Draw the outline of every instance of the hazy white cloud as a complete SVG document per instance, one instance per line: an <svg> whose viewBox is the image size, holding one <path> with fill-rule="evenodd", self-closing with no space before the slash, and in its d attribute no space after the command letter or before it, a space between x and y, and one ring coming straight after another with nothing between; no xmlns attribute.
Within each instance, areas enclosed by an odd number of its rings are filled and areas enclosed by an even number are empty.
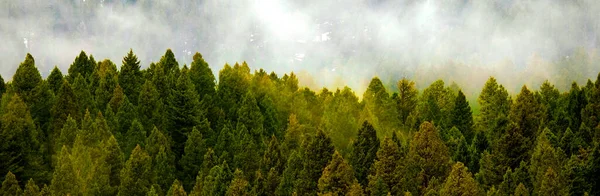
<svg viewBox="0 0 600 196"><path fill-rule="evenodd" d="M303 0L249 0L245 1L195 0L152 1L144 0L87 0L83 1L33 0L12 1L0 0L0 40L1 74L6 79L10 78L27 52L32 53L41 72L46 76L56 64L65 72L77 54L83 49L98 60L109 58L119 66L121 59L131 47L141 60L143 68L159 58L167 48L173 49L180 64L190 64L192 53L201 52L216 73L227 62L246 61L254 68L264 68L281 74L292 71L311 74L315 85L349 85L359 92L371 77L377 75L385 79L405 76L421 79L426 76L434 78L449 73L437 73L429 69L447 70L449 64L458 67L454 70L487 70L486 74L508 78L523 72L534 56L549 61L556 61L582 47L592 54L600 44L600 3L593 0L506 0L484 1L458 0L443 1L425 0ZM486 79L488 75L475 77Z"/></svg>

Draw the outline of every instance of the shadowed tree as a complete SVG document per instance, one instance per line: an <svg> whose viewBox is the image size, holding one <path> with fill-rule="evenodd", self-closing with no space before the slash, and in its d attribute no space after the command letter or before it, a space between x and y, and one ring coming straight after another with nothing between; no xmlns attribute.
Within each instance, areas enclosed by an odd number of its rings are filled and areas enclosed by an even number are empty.
<svg viewBox="0 0 600 196"><path fill-rule="evenodd" d="M2 181L2 186L0 189L0 195L5 196L13 196L20 195L22 194L22 190L19 185L15 175L9 171L5 177L3 183Z"/></svg>
<svg viewBox="0 0 600 196"><path fill-rule="evenodd" d="M62 84L63 79L63 75L59 68L56 66L55 66L46 80L48 83L50 87L50 89L55 93L53 94L58 94L59 91Z"/></svg>
<svg viewBox="0 0 600 196"><path fill-rule="evenodd" d="M358 132L357 140L353 144L353 148L352 155L350 158L350 162L355 170L355 174L358 181L361 185L366 186L367 182L368 171L375 160L379 146L380 142L377 137L376 132L374 128L369 122L365 121L362 125Z"/></svg>
<svg viewBox="0 0 600 196"><path fill-rule="evenodd" d="M398 91L397 96L395 100L397 105L399 116L400 121L405 125L408 117L415 109L417 105L418 101L418 91L414 81L411 81L405 78L399 80L397 84Z"/></svg>
<svg viewBox="0 0 600 196"><path fill-rule="evenodd" d="M152 170L152 159L139 145L135 147L126 163L121 171L120 176L121 181L118 194L123 196L128 195L142 195L146 194L149 190L153 181L154 181L154 176Z"/></svg>
<svg viewBox="0 0 600 196"><path fill-rule="evenodd" d="M335 151L333 155L332 159L329 163L324 169L322 174L318 181L318 186L320 194L342 195L348 192L353 184L356 180L354 176L353 170L351 166L347 162L340 154L339 152Z"/></svg>
<svg viewBox="0 0 600 196"><path fill-rule="evenodd" d="M467 141L472 141L474 134L472 129L473 127L473 119L471 109L467 101L465 96L460 89L456 98L455 97L454 107L451 114L451 126L457 127L462 133Z"/></svg>

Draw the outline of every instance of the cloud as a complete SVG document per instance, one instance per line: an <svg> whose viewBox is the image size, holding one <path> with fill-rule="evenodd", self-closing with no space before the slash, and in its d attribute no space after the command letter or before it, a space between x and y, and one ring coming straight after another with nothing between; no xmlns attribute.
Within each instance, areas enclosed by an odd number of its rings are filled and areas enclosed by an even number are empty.
<svg viewBox="0 0 600 196"><path fill-rule="evenodd" d="M417 80L421 87L438 78L456 81L460 85L475 89L483 85L489 74L498 77L500 81L513 82L515 86L528 81L523 73L535 73L537 82L560 72L555 63L581 48L593 59L600 42L600 3L592 0L503 0L487 1L453 0L442 1L426 0L331 0L252 0L242 1L214 0L194 1L178 0L168 1L82 0L78 1L38 0L0 1L0 56L2 60L0 74L9 79L27 52L32 53L42 74L47 75L56 64L64 73L80 50L84 50L99 60L107 58L119 65L122 58L131 47L145 66L159 59L167 48L173 49L180 64L189 64L194 53L201 52L216 73L226 62L247 61L252 68L261 68L281 74L292 71L302 72L313 77L310 81L312 85L333 87L348 84L360 94L372 76L392 81L404 76ZM540 72L528 70L536 58L544 59L546 67L537 67ZM593 67L589 73L581 77L594 77ZM516 81L511 80L516 76L521 77Z"/></svg>

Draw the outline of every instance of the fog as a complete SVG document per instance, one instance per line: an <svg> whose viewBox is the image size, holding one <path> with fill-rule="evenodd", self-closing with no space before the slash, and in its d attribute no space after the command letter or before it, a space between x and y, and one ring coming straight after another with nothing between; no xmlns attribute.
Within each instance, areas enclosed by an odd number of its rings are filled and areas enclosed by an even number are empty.
<svg viewBox="0 0 600 196"><path fill-rule="evenodd" d="M43 76L47 76L54 66L58 66L65 75L69 66L82 49L97 60L109 59L119 66L124 55L131 49L139 56L143 67L159 60L167 48L172 48L180 64L190 64L194 52L201 52L217 76L224 64L246 61L252 69L263 68L281 75L292 71L298 74L302 85L317 88L324 86L332 88L348 85L360 95L373 76L379 76L390 88L399 78L406 77L416 80L421 89L440 77L448 83L455 82L470 93L477 93L488 77L494 76L512 92L524 84L532 85L535 90L543 80L549 79L563 90L574 80L581 82L595 77L600 69L600 60L597 49L600 45L600 2L593 0L439 0L245 0L239 1L217 0L122 1L116 0L0 0L0 74L8 81L27 53L32 53Z"/></svg>

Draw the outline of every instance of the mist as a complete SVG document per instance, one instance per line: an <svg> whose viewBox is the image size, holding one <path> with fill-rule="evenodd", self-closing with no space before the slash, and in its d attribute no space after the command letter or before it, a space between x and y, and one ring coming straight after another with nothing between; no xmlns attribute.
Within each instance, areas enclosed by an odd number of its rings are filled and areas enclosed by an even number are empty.
<svg viewBox="0 0 600 196"><path fill-rule="evenodd" d="M194 52L200 52L217 75L224 64L246 61L252 69L263 69L282 75L293 71L300 76L300 84L311 88L351 86L360 96L371 78L378 75L391 89L398 79L405 77L415 80L421 89L438 79L444 79L448 84L455 82L470 94L476 93L491 75L513 92L525 83L535 89L546 79L551 80L562 90L568 88L573 80L583 84L588 78L595 78L600 70L600 56L597 49L600 45L600 2L593 0L493 0L489 1L449 0L440 1L426 0L247 0L243 1L209 0L192 1L182 0L161 1L77 0L68 1L50 0L0 0L0 74L8 81L28 52L35 56L37 68L46 77L56 65L66 74L68 68L81 50L93 55L96 60L109 59L119 66L123 57L131 48L141 61L142 68L159 60L167 48L172 48L181 66L190 63Z"/></svg>

